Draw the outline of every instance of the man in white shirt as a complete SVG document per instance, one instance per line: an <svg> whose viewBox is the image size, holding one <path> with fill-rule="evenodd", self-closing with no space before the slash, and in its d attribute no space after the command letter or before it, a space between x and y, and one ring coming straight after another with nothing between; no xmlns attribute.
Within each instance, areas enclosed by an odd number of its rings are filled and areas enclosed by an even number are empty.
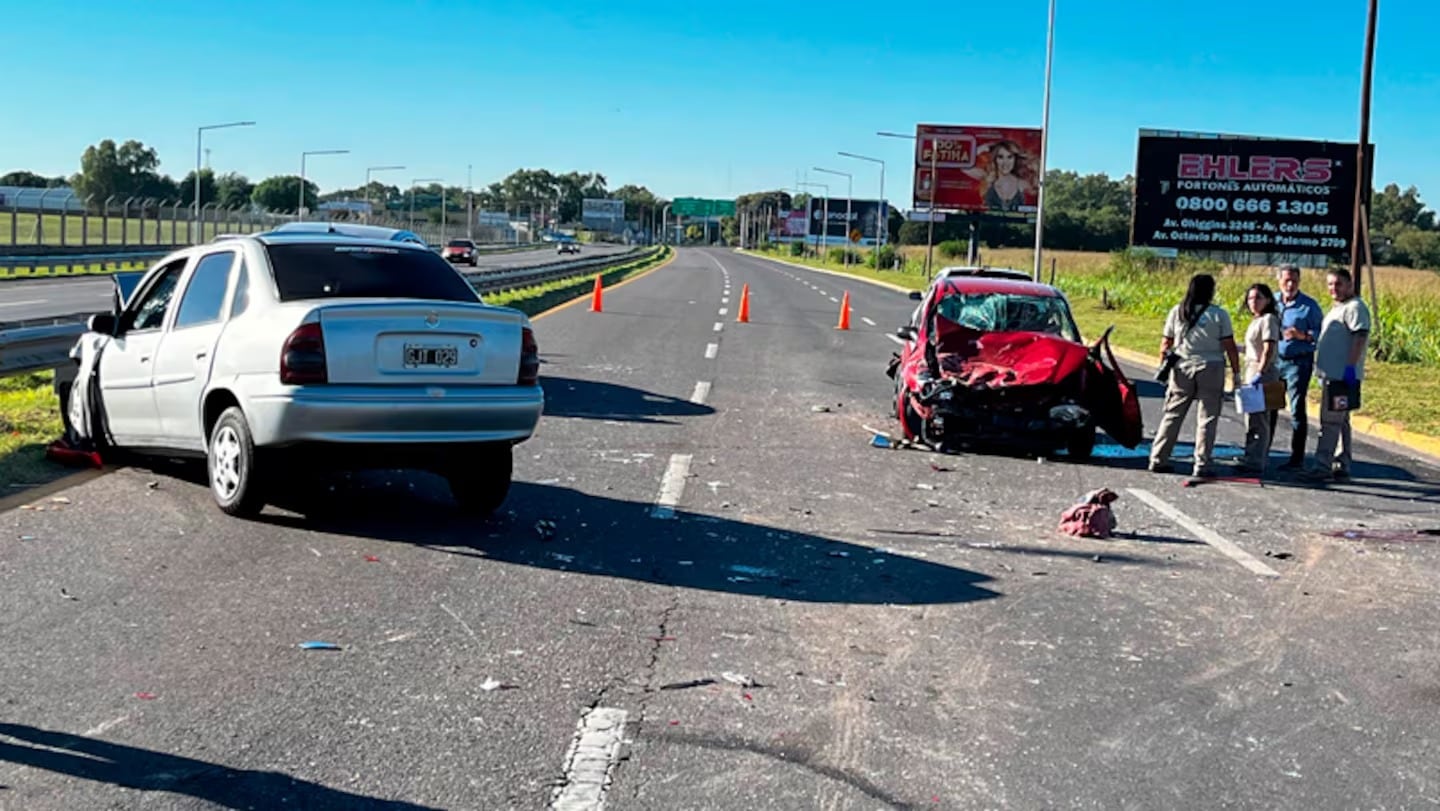
<svg viewBox="0 0 1440 811"><path fill-rule="evenodd" d="M1372 323L1370 313L1362 299L1355 294L1353 279L1347 269L1330 270L1326 284L1334 303L1323 320L1316 352L1316 370L1321 382L1320 431L1312 467L1302 475L1310 481L1345 480L1350 476L1353 446L1349 410L1332 410L1328 383L1340 380L1356 387L1363 378L1365 355Z"/></svg>

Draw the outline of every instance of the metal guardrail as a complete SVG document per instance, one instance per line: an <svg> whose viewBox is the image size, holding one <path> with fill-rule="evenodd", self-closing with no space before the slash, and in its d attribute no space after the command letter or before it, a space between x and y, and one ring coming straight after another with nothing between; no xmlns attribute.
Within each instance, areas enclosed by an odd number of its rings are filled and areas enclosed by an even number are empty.
<svg viewBox="0 0 1440 811"><path fill-rule="evenodd" d="M54 319L77 319L72 322L0 330L0 377L70 367L70 351L86 328L85 321L88 314L74 314ZM623 253L500 271L472 273L465 274L478 293L497 293L586 274L606 267L627 264L655 255L658 248L628 250Z"/></svg>

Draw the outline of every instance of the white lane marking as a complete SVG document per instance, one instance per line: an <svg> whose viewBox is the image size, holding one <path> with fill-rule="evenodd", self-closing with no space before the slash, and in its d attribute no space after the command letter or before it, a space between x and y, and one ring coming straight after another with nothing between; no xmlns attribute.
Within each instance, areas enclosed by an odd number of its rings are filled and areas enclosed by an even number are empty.
<svg viewBox="0 0 1440 811"><path fill-rule="evenodd" d="M10 302L0 302L0 307L13 307L47 303L49 300L29 300Z"/></svg>
<svg viewBox="0 0 1440 811"><path fill-rule="evenodd" d="M867 317L861 317L861 320L866 324L873 327L877 326L876 322L872 320Z"/></svg>
<svg viewBox="0 0 1440 811"><path fill-rule="evenodd" d="M832 296L831 295L828 299L834 303L839 303L839 299L836 298Z"/></svg>
<svg viewBox="0 0 1440 811"><path fill-rule="evenodd" d="M904 347L905 341L897 335L887 333L886 337L891 340Z"/></svg>
<svg viewBox="0 0 1440 811"><path fill-rule="evenodd" d="M690 399L691 402L697 405L704 405L707 398L711 390L712 383L708 381L698 381Z"/></svg>
<svg viewBox="0 0 1440 811"><path fill-rule="evenodd" d="M119 717L102 723L82 733L83 737L91 737L98 736L129 719L130 715L124 715Z"/></svg>
<svg viewBox="0 0 1440 811"><path fill-rule="evenodd" d="M1201 540L1219 551L1253 573L1265 577L1280 577L1279 573L1269 567L1238 546L1183 513L1159 497L1143 489L1127 488L1130 493L1187 530Z"/></svg>
<svg viewBox="0 0 1440 811"><path fill-rule="evenodd" d="M726 316L728 313L728 307L721 307L718 311L718 316Z"/></svg>
<svg viewBox="0 0 1440 811"><path fill-rule="evenodd" d="M708 343L705 352L705 359L714 359L717 357L719 348L717 343Z"/></svg>
<svg viewBox="0 0 1440 811"><path fill-rule="evenodd" d="M612 772L620 757L627 714L622 708L594 707L586 712L578 722L575 736L565 758L562 781L554 790L549 808L555 811L598 811L604 807L605 794L611 782Z"/></svg>
<svg viewBox="0 0 1440 811"><path fill-rule="evenodd" d="M730 300L728 295L727 295L723 297L722 298L722 304L726 304L728 305Z"/></svg>
<svg viewBox="0 0 1440 811"><path fill-rule="evenodd" d="M816 288L816 292L823 297L827 297L828 293L826 291Z"/></svg>
<svg viewBox="0 0 1440 811"><path fill-rule="evenodd" d="M714 331L718 332L723 329L723 322L716 322L713 327Z"/></svg>
<svg viewBox="0 0 1440 811"><path fill-rule="evenodd" d="M662 479L660 491L650 513L652 518L661 519L674 519L675 509L683 494L692 456L687 454L674 454L671 458L666 471Z"/></svg>

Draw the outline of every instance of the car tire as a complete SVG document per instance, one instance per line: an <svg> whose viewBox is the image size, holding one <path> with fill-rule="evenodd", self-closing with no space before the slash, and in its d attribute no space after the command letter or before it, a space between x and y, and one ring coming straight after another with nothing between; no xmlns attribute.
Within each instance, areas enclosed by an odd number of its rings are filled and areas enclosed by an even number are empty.
<svg viewBox="0 0 1440 811"><path fill-rule="evenodd" d="M1065 445L1068 456L1072 459L1080 461L1091 459L1097 441L1095 425L1091 425L1084 428L1078 429L1067 436Z"/></svg>
<svg viewBox="0 0 1440 811"><path fill-rule="evenodd" d="M265 497L256 463L257 456L249 426L240 407L232 406L223 412L211 430L206 458L207 479L217 506L226 514L238 517L246 517L258 514L265 505Z"/></svg>
<svg viewBox="0 0 1440 811"><path fill-rule="evenodd" d="M461 511L468 514L482 517L491 515L502 505L508 495L511 484L513 469L513 456L510 444L501 444L478 449L459 462L453 463L444 474L450 486L453 498Z"/></svg>
<svg viewBox="0 0 1440 811"><path fill-rule="evenodd" d="M903 385L897 385L896 407L898 419L901 425L905 438L911 441L918 441L922 439L923 419L912 407Z"/></svg>

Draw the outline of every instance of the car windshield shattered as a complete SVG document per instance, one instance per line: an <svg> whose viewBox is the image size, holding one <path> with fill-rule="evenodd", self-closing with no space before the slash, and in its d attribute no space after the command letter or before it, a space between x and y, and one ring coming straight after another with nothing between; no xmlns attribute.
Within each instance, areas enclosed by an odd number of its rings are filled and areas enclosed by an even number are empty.
<svg viewBox="0 0 1440 811"><path fill-rule="evenodd" d="M1081 338L1063 299L1051 296L1036 296L1005 293L969 293L953 292L941 298L936 310L938 315L961 326L981 332L1036 332L1055 335L1078 342Z"/></svg>
<svg viewBox="0 0 1440 811"><path fill-rule="evenodd" d="M446 263L433 253L406 248L345 244L268 245L268 251L281 301L333 298L418 298L459 302L474 302L479 299L473 289Z"/></svg>

